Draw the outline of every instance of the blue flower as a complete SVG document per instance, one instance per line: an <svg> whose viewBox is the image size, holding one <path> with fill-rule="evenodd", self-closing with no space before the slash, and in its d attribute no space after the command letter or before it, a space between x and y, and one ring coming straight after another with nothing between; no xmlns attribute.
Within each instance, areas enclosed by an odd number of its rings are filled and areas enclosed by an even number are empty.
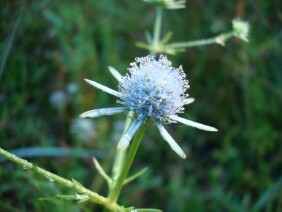
<svg viewBox="0 0 282 212"><path fill-rule="evenodd" d="M136 58L134 62L130 64L129 73L123 77L113 68L109 66L109 69L115 78L119 80L118 92L96 82L86 79L86 82L97 88L102 90L119 98L117 102L124 106L123 107L105 108L88 111L80 115L81 118L91 118L106 115L112 115L124 112L133 111L137 116L123 135L118 144L118 150L125 150L128 146L134 135L150 116L154 121L161 135L168 143L173 150L182 158L187 158L183 151L162 125L164 123L172 123L179 122L202 130L211 131L218 131L215 128L182 118L176 115L179 113L183 113L185 105L192 103L194 101L192 98L188 98L187 90L189 87L188 82L185 78L186 76L181 66L177 68L172 67L170 61L165 56L161 55L158 60L155 57L151 56Z"/></svg>

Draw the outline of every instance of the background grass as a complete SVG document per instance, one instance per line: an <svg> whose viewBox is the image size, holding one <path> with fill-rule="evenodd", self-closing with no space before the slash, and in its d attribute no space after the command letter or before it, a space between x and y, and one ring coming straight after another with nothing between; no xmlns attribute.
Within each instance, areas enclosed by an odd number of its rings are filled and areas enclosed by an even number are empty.
<svg viewBox="0 0 282 212"><path fill-rule="evenodd" d="M251 23L250 43L246 44L234 39L227 42L226 47L215 45L190 49L175 56L168 56L175 66L182 64L190 82L189 95L196 98L196 102L186 108L186 117L219 128L219 133L210 133L179 125L168 125L168 129L184 149L188 156L188 160L180 160L161 138L156 129L148 129L137 156L133 169L137 170L145 166L150 168L143 176L123 190L120 202L126 205L161 208L165 211L280 211L282 207L282 118L281 114L282 96L281 46L282 38L281 32L282 10L280 1L242 1L207 1L189 0L185 10L173 11L166 11L164 15L163 32L174 31L173 41L191 40L213 36L231 29L231 20L235 17L242 17ZM124 115L101 118L82 123L77 120L78 115L86 110L117 105L114 98L86 84L82 78L92 79L113 88L117 87L117 83L107 70L107 65L112 65L122 73L126 73L128 65L135 57L147 55L147 51L134 47L135 41L144 41L144 30L152 30L155 11L151 6L139 1L120 0L116 1L105 0L101 1L88 0L56 1L44 0L36 1L2 0L0 8L1 23L0 30L0 133L1 147L11 151L29 147L41 147L35 151L42 157L27 157L30 161L67 178L74 178L93 190L106 194L106 185L96 171L90 157L85 156L84 151L75 155L60 155L60 150L47 151L47 146L66 147L75 149L98 150L90 153L96 155L108 171L111 167L117 140L123 127ZM53 200L49 201L38 201L39 197L52 197L58 194L74 194L70 190L47 180L8 161L0 161L0 211L101 211L99 207L87 204L79 205L70 201ZM24 149L25 156L33 149Z"/></svg>

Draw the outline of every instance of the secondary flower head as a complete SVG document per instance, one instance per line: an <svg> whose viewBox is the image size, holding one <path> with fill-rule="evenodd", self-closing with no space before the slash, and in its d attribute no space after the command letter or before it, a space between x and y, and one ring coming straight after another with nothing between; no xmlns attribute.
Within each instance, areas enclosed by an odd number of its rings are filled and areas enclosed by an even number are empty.
<svg viewBox="0 0 282 212"><path fill-rule="evenodd" d="M185 158L186 156L184 152L164 128L162 124L163 123L179 122L199 129L210 131L218 131L215 128L182 118L176 115L184 110L183 106L193 102L193 98L187 98L188 94L186 92L189 87L188 82L185 78L185 74L181 66L177 68L172 67L170 61L165 56L161 55L157 61L155 57L151 56L136 58L134 62L130 64L129 73L123 77L113 68L109 66L109 69L115 78L119 80L118 91L113 90L94 81L85 80L90 84L102 90L119 98L117 102L123 105L123 107L107 108L99 109L88 111L79 116L82 118L98 117L104 115L111 115L124 112L132 111L136 113L137 117L131 124L118 143L118 149L123 150L127 148L134 135L138 130L146 121L149 117L154 120L159 131L163 138L167 141L170 146L180 157Z"/></svg>
<svg viewBox="0 0 282 212"><path fill-rule="evenodd" d="M247 42L248 42L248 38L250 29L250 26L248 22L238 19L234 19L232 22L234 32L235 36Z"/></svg>

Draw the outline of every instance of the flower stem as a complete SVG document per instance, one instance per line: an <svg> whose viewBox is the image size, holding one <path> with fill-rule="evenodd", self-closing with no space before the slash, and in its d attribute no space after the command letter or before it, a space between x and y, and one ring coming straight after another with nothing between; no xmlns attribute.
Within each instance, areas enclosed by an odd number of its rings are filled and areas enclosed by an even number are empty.
<svg viewBox="0 0 282 212"><path fill-rule="evenodd" d="M162 15L163 11L162 8L158 7L157 6L156 12L156 16L155 20L153 40L153 45L152 43L153 47L152 49L150 52L151 55L155 55L158 51L157 50L159 46L161 31Z"/></svg>
<svg viewBox="0 0 282 212"><path fill-rule="evenodd" d="M232 32L221 34L212 38L197 40L193 41L181 42L177 42L168 44L167 46L173 48L185 48L199 46L208 45L217 43L218 44L224 45L224 42L230 38L234 36L234 32L232 30Z"/></svg>
<svg viewBox="0 0 282 212"><path fill-rule="evenodd" d="M102 205L107 208L111 210L118 211L124 211L124 207L123 207L119 205L115 202L111 202L106 198L84 187L80 184L74 180L72 181L61 177L41 168L31 163L26 160L20 158L13 154L8 152L1 148L0 149L0 156L1 156L21 166L25 169L29 169L47 178L48 179L55 181L65 186L73 189L78 192L89 196L89 201Z"/></svg>
<svg viewBox="0 0 282 212"><path fill-rule="evenodd" d="M114 163L112 173L112 179L115 180L117 179L120 174L121 171L123 166L125 157L126 155L126 151L117 151L116 154ZM132 111L128 112L127 117L126 119L124 128L123 132L124 134L130 125L132 121L133 115L134 117L134 113L135 112Z"/></svg>
<svg viewBox="0 0 282 212"><path fill-rule="evenodd" d="M134 159L138 148L144 133L146 128L146 121L145 123L136 134L134 137L127 155L123 165L121 171L110 192L108 196L109 202L114 203L116 203L118 199L120 193L124 182Z"/></svg>

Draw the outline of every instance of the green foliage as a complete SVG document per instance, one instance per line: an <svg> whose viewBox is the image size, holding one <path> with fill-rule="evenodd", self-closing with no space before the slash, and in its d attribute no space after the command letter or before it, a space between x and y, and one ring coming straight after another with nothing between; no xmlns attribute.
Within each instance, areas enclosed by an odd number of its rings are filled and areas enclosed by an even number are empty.
<svg viewBox="0 0 282 212"><path fill-rule="evenodd" d="M134 166L134 171L146 166L150 168L131 184L126 185L120 200L124 205L133 205L140 208L148 206L166 211L277 211L282 207L281 178L282 156L282 122L280 109L282 104L281 39L281 12L278 7L280 2L276 0L271 2L265 1L211 1L205 2L189 0L187 9L165 11L162 36L172 31L174 36L169 40L194 40L200 38L212 37L229 30L235 14L250 22L251 30L248 45L233 37L224 47L217 45L191 48L170 58L174 64L182 64L191 85L188 93L197 100L186 108L185 112L189 118L214 126L220 130L216 135L181 126L168 126L169 130L188 154L188 160L182 161L165 145L156 129L149 130L140 146ZM116 146L116 142L121 133L124 119L124 115L92 119L94 131L90 139L82 139L73 128L76 118L84 111L116 104L113 98L85 84L83 78L94 79L113 88L118 84L108 71L108 65L112 65L124 75L130 61L137 56L148 55L147 50L138 49L133 45L137 42L145 42L144 31L153 29L154 12L151 6L141 1L96 1L92 0L80 1L13 1L3 0L0 9L1 22L0 65L0 133L1 147L8 149L17 149L21 147L46 147L55 146L94 150L103 150L100 161L108 174ZM87 203L81 204L68 200L53 199L48 201L38 200L40 198L50 198L65 194L76 195L69 190L6 161L0 163L0 211L98 211L102 209ZM95 191L106 194L106 184L96 171L91 158L84 159L75 157L51 158L47 155L41 158L28 158L32 162L67 178L73 178Z"/></svg>

